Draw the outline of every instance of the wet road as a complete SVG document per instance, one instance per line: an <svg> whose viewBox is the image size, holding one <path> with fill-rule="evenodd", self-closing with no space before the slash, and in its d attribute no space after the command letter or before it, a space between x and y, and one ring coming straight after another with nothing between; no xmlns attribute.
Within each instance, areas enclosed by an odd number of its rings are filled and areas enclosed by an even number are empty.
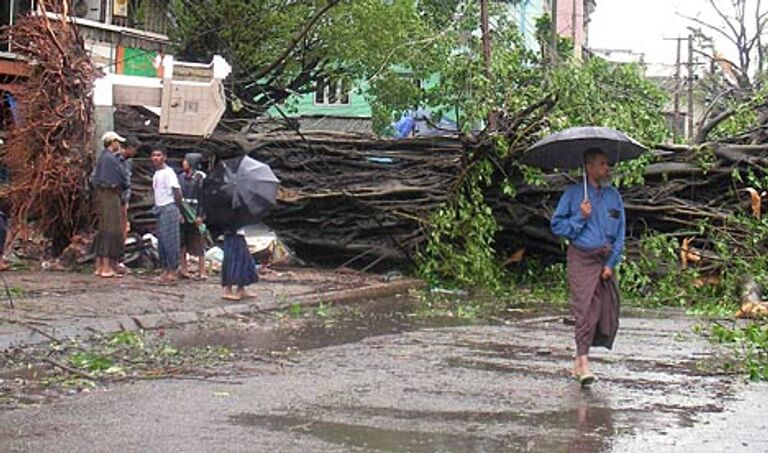
<svg viewBox="0 0 768 453"><path fill-rule="evenodd" d="M384 325L377 336L368 336L377 329L358 329L361 334L333 336L310 330L288 338L267 329L211 333L203 341L266 350L288 342L303 350L282 361L254 361L241 364L240 375L227 378L231 382L179 381L141 382L60 400L55 403L0 413L0 451L166 452L230 451L313 452L485 452L518 451L565 452L673 452L768 451L766 411L768 398L765 385L743 385L730 378L707 375L707 363L713 357L708 343L691 332L692 319L667 315L661 318L624 317L614 352L596 352L593 368L601 379L592 390L584 391L569 378L571 329L552 317L518 321L508 326L462 326L427 328L402 332ZM195 342L199 337L180 336L176 342Z"/></svg>

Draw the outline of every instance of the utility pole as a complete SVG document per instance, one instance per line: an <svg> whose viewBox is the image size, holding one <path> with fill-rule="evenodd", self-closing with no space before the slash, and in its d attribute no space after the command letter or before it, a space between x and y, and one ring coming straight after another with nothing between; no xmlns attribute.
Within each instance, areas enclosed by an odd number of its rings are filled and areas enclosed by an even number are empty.
<svg viewBox="0 0 768 453"><path fill-rule="evenodd" d="M482 34L483 54L485 73L487 79L490 84L492 81L492 74L491 65L492 53L490 32L489 25L489 21L488 0L481 0L481 24ZM496 130L496 116L494 111L490 111L488 115L488 130L492 132Z"/></svg>
<svg viewBox="0 0 768 453"><path fill-rule="evenodd" d="M675 37L677 38L664 38L664 40L671 41L676 41L675 83L675 87L673 95L674 102L673 121L673 135L676 140L681 136L688 137L685 133L685 125L681 126L680 122L681 112L680 106L683 87L681 74L682 64L682 41L688 40L689 38ZM687 86L687 77L686 79L686 88Z"/></svg>
<svg viewBox="0 0 768 453"><path fill-rule="evenodd" d="M552 28L551 46L552 58L552 65L556 66L558 58L558 50L557 52L558 44L558 16L557 12L558 8L558 0L551 0L551 10L552 18L551 16Z"/></svg>
<svg viewBox="0 0 768 453"><path fill-rule="evenodd" d="M577 20L577 0L572 0L571 28L573 45L574 58L578 60L580 57L579 53L581 48L580 43L577 42L577 26L576 28Z"/></svg>
<svg viewBox="0 0 768 453"><path fill-rule="evenodd" d="M682 89L681 76L681 38L677 38L676 64L675 77L674 107L673 122L673 136L676 141L680 137L680 93Z"/></svg>
<svg viewBox="0 0 768 453"><path fill-rule="evenodd" d="M695 133L694 128L694 106L693 102L694 86L694 72L693 49L693 35L688 35L688 60L687 64L688 70L688 87L687 97L688 104L687 108L688 122L688 138L689 142L692 141Z"/></svg>
<svg viewBox="0 0 768 453"><path fill-rule="evenodd" d="M574 42L574 44L576 43L577 33L576 29L577 15L577 0L572 0L572 13L571 18L572 38Z"/></svg>

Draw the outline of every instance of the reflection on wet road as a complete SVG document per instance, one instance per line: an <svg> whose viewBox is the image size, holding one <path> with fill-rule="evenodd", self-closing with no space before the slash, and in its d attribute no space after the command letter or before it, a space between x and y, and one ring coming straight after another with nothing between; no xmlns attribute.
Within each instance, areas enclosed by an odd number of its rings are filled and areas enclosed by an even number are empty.
<svg viewBox="0 0 768 453"><path fill-rule="evenodd" d="M180 345L217 344L261 354L290 349L290 360L242 363L241 372L231 384L187 381L141 382L53 404L0 414L0 443L12 451L48 451L64 444L72 451L123 451L414 452L505 452L512 451L571 452L724 451L768 451L763 419L768 398L763 387L744 388L730 379L707 374L712 352L706 340L691 334L692 320L677 316L624 318L615 351L595 351L594 369L601 380L587 392L568 376L572 353L570 329L556 317L514 320L510 325L464 325L454 320L395 317L373 311L349 319L311 323L296 329L249 328L176 333L171 340Z"/></svg>

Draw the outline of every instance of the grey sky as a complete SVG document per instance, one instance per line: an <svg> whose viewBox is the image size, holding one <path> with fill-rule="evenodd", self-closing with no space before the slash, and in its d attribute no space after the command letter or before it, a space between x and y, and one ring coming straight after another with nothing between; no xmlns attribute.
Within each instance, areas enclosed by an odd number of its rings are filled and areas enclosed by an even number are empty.
<svg viewBox="0 0 768 453"><path fill-rule="evenodd" d="M644 54L644 59L649 65L649 74L673 73L675 60L676 46L675 41L666 41L663 39L688 35L687 27L693 23L679 15L696 16L710 23L719 23L716 16L707 0L597 0L597 5L589 29L589 47L601 49L626 49ZM719 39L715 41L720 52L729 57L734 54L724 39ZM729 10L730 0L718 0L718 3ZM625 56L614 53L615 58L623 60ZM683 47L683 58L686 58L686 47Z"/></svg>

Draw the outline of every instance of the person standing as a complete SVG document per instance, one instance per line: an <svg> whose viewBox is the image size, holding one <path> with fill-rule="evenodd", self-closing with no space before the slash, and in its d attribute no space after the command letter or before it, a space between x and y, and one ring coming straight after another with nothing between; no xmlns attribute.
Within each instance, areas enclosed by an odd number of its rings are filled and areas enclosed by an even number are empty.
<svg viewBox="0 0 768 453"><path fill-rule="evenodd" d="M618 329L620 297L614 269L620 262L624 244L626 226L624 204L617 189L609 185L610 168L605 151L594 146L583 153L587 180L586 188L581 184L572 185L566 189L559 202L551 221L551 232L570 241L567 253L568 279L571 299L570 308L575 321L576 355L572 374L585 386L591 385L596 379L590 368L588 357L591 346L599 346L611 349Z"/></svg>
<svg viewBox="0 0 768 453"><path fill-rule="evenodd" d="M6 213L2 210L0 210L0 271L5 271L10 269L11 265L5 259L5 244L7 239L8 221Z"/></svg>
<svg viewBox="0 0 768 453"><path fill-rule="evenodd" d="M205 262L205 247L204 238L200 228L204 220L202 209L201 198L203 181L206 176L200 169L203 156L198 153L187 153L182 163L182 171L179 175L179 179L183 200L191 209L194 214L194 222L185 217L184 222L181 227L181 254L180 277L189 277L188 272L187 254L195 256L199 259L199 277L202 281L207 278Z"/></svg>
<svg viewBox="0 0 768 453"><path fill-rule="evenodd" d="M160 280L169 283L177 280L180 255L180 227L181 215L179 209L182 199L180 185L176 173L166 163L166 152L161 149L154 149L151 154L151 161L156 170L153 177L154 211L157 217L157 230L160 264L163 270Z"/></svg>
<svg viewBox="0 0 768 453"><path fill-rule="evenodd" d="M111 130L102 136L103 150L90 177L90 181L95 190L96 209L98 216L98 232L94 241L94 253L96 257L95 275L104 278L115 277L117 264L124 251L124 238L121 203L121 195L129 186L127 176L118 156L122 144L127 140Z"/></svg>
<svg viewBox="0 0 768 453"><path fill-rule="evenodd" d="M128 213L131 191L132 165L132 158L136 156L140 144L135 137L129 136L126 141L121 147L121 150L118 156L121 163L126 174L128 183L128 188L124 190L121 196L121 218L123 225L123 241L125 241L130 230L130 225ZM118 262L115 271L118 273L125 274L129 272L128 268L123 263Z"/></svg>
<svg viewBox="0 0 768 453"><path fill-rule="evenodd" d="M222 298L228 300L233 300L237 301L251 296L245 292L245 287L258 281L258 276L254 260L248 248L244 235L244 229L232 229L225 232L223 248L223 259L221 271L221 283L223 290ZM233 286L237 289L233 291Z"/></svg>

